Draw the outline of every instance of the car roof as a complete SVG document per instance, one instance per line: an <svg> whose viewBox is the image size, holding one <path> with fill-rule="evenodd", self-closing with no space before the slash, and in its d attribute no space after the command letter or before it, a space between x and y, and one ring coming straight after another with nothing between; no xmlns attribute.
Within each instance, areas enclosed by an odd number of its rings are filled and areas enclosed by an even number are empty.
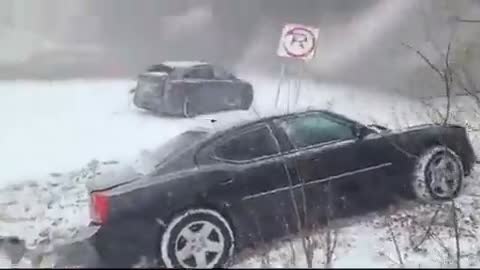
<svg viewBox="0 0 480 270"><path fill-rule="evenodd" d="M198 61L168 61L158 64L154 64L149 66L146 70L141 73L141 75L154 76L164 76L169 74L173 71L176 70L187 70L191 68L202 66L211 66L211 64L206 62Z"/></svg>
<svg viewBox="0 0 480 270"><path fill-rule="evenodd" d="M144 72L138 75L141 77L161 77L168 76L168 74L167 72L153 71L148 71Z"/></svg>
<svg viewBox="0 0 480 270"><path fill-rule="evenodd" d="M189 68L193 67L206 65L210 65L209 63L201 61L166 61L161 63L161 64L172 68Z"/></svg>
<svg viewBox="0 0 480 270"><path fill-rule="evenodd" d="M355 121L344 116L327 110L315 109L310 109L308 110L304 110L288 113L275 113L271 115L264 117L259 118L258 116L254 117L249 117L240 120L228 121L217 121L207 126L198 126L190 130L193 131L200 131L208 133L212 135L223 133L237 128L241 128L260 123L264 122L268 122L276 119L293 116L298 116L306 114L318 112L327 114L335 117L344 119L348 121Z"/></svg>

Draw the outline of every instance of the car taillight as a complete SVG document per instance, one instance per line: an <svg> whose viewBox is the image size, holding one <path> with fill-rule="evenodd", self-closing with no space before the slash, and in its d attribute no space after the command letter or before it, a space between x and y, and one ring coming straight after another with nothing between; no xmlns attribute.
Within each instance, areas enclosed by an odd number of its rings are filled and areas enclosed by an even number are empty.
<svg viewBox="0 0 480 270"><path fill-rule="evenodd" d="M91 192L90 211L90 215L93 222L98 224L102 224L106 223L108 215L109 209L109 199L106 195L99 192L93 192L92 194Z"/></svg>

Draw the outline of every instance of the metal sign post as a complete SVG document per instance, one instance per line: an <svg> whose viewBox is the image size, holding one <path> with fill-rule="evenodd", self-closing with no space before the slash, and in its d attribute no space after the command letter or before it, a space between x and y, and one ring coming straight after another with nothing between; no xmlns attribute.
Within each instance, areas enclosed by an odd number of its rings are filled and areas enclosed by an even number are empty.
<svg viewBox="0 0 480 270"><path fill-rule="evenodd" d="M281 57L297 60L301 60L302 64L313 59L315 55L318 41L319 29L309 26L298 24L286 24L283 29L277 50L277 55ZM290 78L285 79L288 75L288 71L284 63L282 63L280 77L275 102L275 107L278 107L279 103L281 88L282 84L286 82L288 86L288 92L287 109L289 112L290 106L290 98L291 94L290 83L291 85ZM297 80L293 82L297 92L295 98L295 106L297 103L300 95L301 81L299 77ZM304 69L303 65L300 71L301 73ZM294 74L297 76L301 74Z"/></svg>

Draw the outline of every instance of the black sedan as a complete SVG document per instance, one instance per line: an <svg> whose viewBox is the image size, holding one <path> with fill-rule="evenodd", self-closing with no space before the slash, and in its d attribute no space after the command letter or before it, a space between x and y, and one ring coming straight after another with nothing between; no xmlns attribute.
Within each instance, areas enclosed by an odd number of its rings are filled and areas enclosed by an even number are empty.
<svg viewBox="0 0 480 270"><path fill-rule="evenodd" d="M120 179L97 179L89 183L91 200L92 226L100 227L91 240L102 258L114 266L131 265L143 256L170 267L215 267L225 265L235 252L257 241L266 241L320 224L328 218L350 215L385 201L394 193L427 201L443 201L456 197L462 189L464 176L469 175L476 158L464 128L459 126L421 125L397 132L378 126L367 126L328 111L310 111L266 118L214 131L187 131L166 144L157 156L158 163L153 171L146 175L132 173Z"/></svg>
<svg viewBox="0 0 480 270"><path fill-rule="evenodd" d="M234 76L233 74L218 66L203 62L180 62L167 62L149 67L146 72L139 75L134 93L133 102L137 107L161 114L190 117L198 115L230 110L248 110L253 102L253 88L251 84Z"/></svg>

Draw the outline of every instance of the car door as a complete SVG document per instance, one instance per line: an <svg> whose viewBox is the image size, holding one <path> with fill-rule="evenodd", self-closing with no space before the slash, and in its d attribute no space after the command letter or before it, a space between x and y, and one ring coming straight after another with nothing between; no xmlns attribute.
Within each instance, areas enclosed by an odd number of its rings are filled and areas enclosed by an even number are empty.
<svg viewBox="0 0 480 270"><path fill-rule="evenodd" d="M195 114L199 114L211 112L215 105L214 99L212 99L212 89L214 82L214 75L212 67L209 65L202 65L189 68L185 70L181 78L181 82L182 88L185 92L185 101L188 105L189 111Z"/></svg>
<svg viewBox="0 0 480 270"><path fill-rule="evenodd" d="M215 80L212 84L215 92L218 98L218 108L222 110L235 109L240 109L245 102L245 97L249 94L245 92L248 91L248 85L237 78L231 73L227 71L223 68L219 66L213 66Z"/></svg>
<svg viewBox="0 0 480 270"><path fill-rule="evenodd" d="M214 152L214 157L225 164L233 174L231 186L235 188L238 192L243 194L241 199L241 208L247 212L248 218L252 221L251 225L263 238L271 238L291 231L297 220L294 201L295 197L291 187L297 185L296 178L291 177L280 152L280 147L268 123L261 123L234 131L220 140L216 145Z"/></svg>
<svg viewBox="0 0 480 270"><path fill-rule="evenodd" d="M287 166L294 166L300 179L303 204L301 209L304 216L306 225L313 226L327 215L338 216L346 215L351 210L351 206L360 206L365 193L369 185L369 173L378 169L360 158L358 152L361 147L359 140L355 135L353 123L322 112L312 112L286 117L274 121L278 132L290 143L290 148L284 149Z"/></svg>
<svg viewBox="0 0 480 270"><path fill-rule="evenodd" d="M412 155L396 144L396 143L389 133L380 133L372 130L369 134L358 141L355 154L357 159L362 161L364 167L376 167L379 169L370 171L370 172L364 176L368 176L371 186L376 187L372 191L376 196L371 196L372 199L376 199L376 201L371 201L372 204L384 203L392 199L392 193L397 192L399 187L403 183L408 183L408 181L404 181L405 171L406 166L402 165L411 160Z"/></svg>

